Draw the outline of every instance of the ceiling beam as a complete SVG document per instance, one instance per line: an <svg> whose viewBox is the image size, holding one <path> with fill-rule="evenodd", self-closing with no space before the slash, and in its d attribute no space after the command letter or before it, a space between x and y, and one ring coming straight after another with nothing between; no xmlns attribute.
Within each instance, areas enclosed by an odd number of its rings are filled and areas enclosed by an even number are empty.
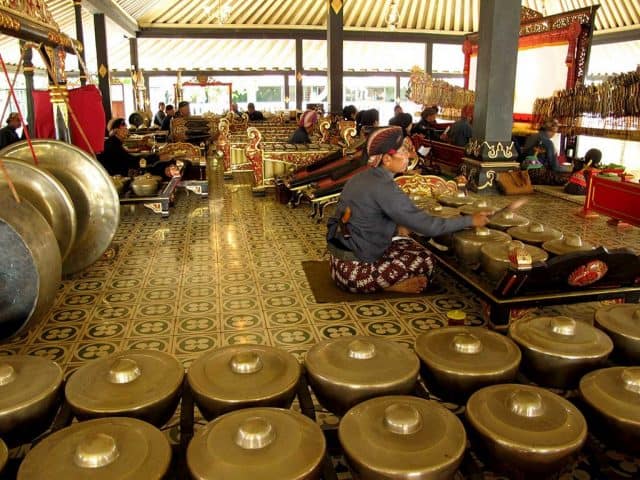
<svg viewBox="0 0 640 480"><path fill-rule="evenodd" d="M87 7L91 13L102 13L115 23L129 35L135 37L139 27L137 21L117 4L114 0L83 0L82 5Z"/></svg>
<svg viewBox="0 0 640 480"><path fill-rule="evenodd" d="M173 38L196 39L218 39L222 38L247 39L294 39L298 38L311 39L326 39L326 29L298 28L241 28L227 27L209 28L180 27L172 26L170 27L142 27L136 34L138 38ZM465 38L463 34L442 34L430 32L423 33L419 32L399 31L352 29L344 29L344 40L357 41L370 41L420 43L428 42L450 44L462 44Z"/></svg>
<svg viewBox="0 0 640 480"><path fill-rule="evenodd" d="M622 28L603 32L595 31L592 37L591 45L597 45L631 41L636 41L640 39L640 28L637 26Z"/></svg>

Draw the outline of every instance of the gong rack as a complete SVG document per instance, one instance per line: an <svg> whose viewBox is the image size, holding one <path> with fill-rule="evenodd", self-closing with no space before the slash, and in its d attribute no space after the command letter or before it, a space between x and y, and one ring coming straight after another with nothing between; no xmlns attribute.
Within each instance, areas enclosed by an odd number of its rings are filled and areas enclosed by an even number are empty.
<svg viewBox="0 0 640 480"><path fill-rule="evenodd" d="M465 417L465 406L441 399L429 391L420 375L411 396L438 402L458 417L462 422L468 435L471 446L467 446L463 460L454 479L483 479L488 471L511 474L509 466L491 461L487 465L482 447L471 433L473 431ZM167 424L159 429L165 432L175 427L179 428L179 442L171 444L172 452L171 466L166 478L171 479L190 478L186 460L187 447L194 435L194 426L204 422L196 421L194 396L185 376L180 393L180 410L177 421L175 413ZM589 431L587 441L581 451L589 458L592 473L599 475L592 478L627 478L620 475L619 470L612 462L619 461L640 462L640 458L612 450ZM29 448L32 448L47 437L63 428L70 426L74 419L72 408L62 393L62 403L50 427L30 443L11 449L19 454L10 456L4 471L0 475L0 480L13 478ZM321 480L338 480L338 473L331 457L345 457L338 438L337 422L335 425L321 425L328 446L321 467ZM296 388L296 397L302 414L317 423L318 413L323 412L322 407L318 408L314 403L305 368L302 365L302 372ZM546 389L572 402L582 411L584 406L577 390ZM526 385L538 386L519 370L515 383ZM569 463L558 476L569 471L579 460ZM610 358L602 368L618 366ZM64 379L60 391L65 392L66 381Z"/></svg>

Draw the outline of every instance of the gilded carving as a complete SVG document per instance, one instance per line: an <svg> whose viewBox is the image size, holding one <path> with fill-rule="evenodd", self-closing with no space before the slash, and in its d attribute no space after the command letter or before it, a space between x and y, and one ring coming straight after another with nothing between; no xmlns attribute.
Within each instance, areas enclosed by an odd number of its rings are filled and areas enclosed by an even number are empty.
<svg viewBox="0 0 640 480"><path fill-rule="evenodd" d="M16 15L50 28L60 31L58 24L54 20L52 15L48 9L45 1L41 0L0 0L0 8L7 10Z"/></svg>
<svg viewBox="0 0 640 480"><path fill-rule="evenodd" d="M487 155L490 159L494 159L499 157L500 153L506 158L511 158L513 155L513 151L514 143L512 142L506 147L502 142L498 142L492 145L485 141L482 145L483 147L486 146L488 150Z"/></svg>
<svg viewBox="0 0 640 480"><path fill-rule="evenodd" d="M0 28L10 30L14 32L19 32L21 27L19 22L10 16L1 11L0 12Z"/></svg>
<svg viewBox="0 0 640 480"><path fill-rule="evenodd" d="M480 185L477 186L478 190L483 190L486 188L492 187L495 179L496 177L496 172L492 170L488 170L485 175L486 175L487 180L484 184Z"/></svg>
<svg viewBox="0 0 640 480"><path fill-rule="evenodd" d="M431 175L406 175L398 177L395 181L398 185L405 193L413 195L418 195L436 198L442 195L455 193L457 190L457 186L455 182L451 180L446 181L440 177Z"/></svg>

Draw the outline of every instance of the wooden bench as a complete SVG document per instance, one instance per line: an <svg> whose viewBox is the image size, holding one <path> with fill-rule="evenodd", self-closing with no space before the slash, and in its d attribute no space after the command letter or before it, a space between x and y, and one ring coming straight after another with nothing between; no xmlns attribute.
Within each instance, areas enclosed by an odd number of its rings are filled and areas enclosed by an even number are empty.
<svg viewBox="0 0 640 480"><path fill-rule="evenodd" d="M589 217L594 216L592 212L599 212L612 218L611 223L618 224L620 221L631 225L640 226L640 183L625 182L612 180L599 176L595 176L590 180L582 215Z"/></svg>

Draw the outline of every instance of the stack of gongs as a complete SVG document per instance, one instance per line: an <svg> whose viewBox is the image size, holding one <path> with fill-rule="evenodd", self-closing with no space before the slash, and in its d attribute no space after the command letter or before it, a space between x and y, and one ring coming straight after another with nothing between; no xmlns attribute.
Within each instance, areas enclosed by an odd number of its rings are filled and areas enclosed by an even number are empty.
<svg viewBox="0 0 640 480"><path fill-rule="evenodd" d="M9 338L37 323L46 315L53 302L62 274L68 275L80 271L95 262L106 251L113 238L119 221L119 206L118 195L108 174L96 159L75 146L55 140L37 140L32 143L39 164L35 166L30 147L26 142L15 143L0 151L0 158L4 164L6 173L0 173L0 249L7 260L0 272L0 340ZM13 183L19 197L19 203L11 194L8 185L9 177Z"/></svg>

